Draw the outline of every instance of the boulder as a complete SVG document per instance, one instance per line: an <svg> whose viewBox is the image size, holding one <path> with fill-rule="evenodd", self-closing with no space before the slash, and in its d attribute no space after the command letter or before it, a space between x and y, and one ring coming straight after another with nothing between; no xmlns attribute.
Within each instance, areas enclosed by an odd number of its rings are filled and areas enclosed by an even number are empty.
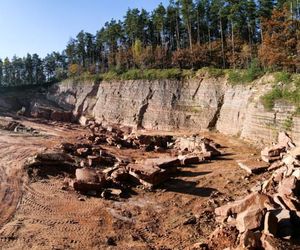
<svg viewBox="0 0 300 250"><path fill-rule="evenodd" d="M282 167L283 165L284 167L284 163L281 161L276 161L274 162L269 166L268 171L273 171L278 169Z"/></svg>
<svg viewBox="0 0 300 250"><path fill-rule="evenodd" d="M74 163L74 159L70 156L67 154L61 152L53 151L49 151L51 152L46 152L37 154L35 157L36 160L43 162L51 163L55 164L59 162L72 163Z"/></svg>
<svg viewBox="0 0 300 250"><path fill-rule="evenodd" d="M259 232L254 232L250 230L246 230L240 237L240 248L245 249L258 249L261 247L260 236L261 238L261 233Z"/></svg>
<svg viewBox="0 0 300 250"><path fill-rule="evenodd" d="M240 233L242 233L246 231L247 230L251 230L256 229L260 227L262 223L264 214L265 214L265 211L257 206L252 205L244 211L238 214L236 220L236 226Z"/></svg>
<svg viewBox="0 0 300 250"><path fill-rule="evenodd" d="M203 142L201 144L201 149L203 154L210 153L212 157L220 156L222 153L212 144L210 144Z"/></svg>
<svg viewBox="0 0 300 250"><path fill-rule="evenodd" d="M79 192L86 193L93 191L101 191L103 189L104 185L100 183L88 183L80 181L74 181L73 184L74 191L75 190Z"/></svg>
<svg viewBox="0 0 300 250"><path fill-rule="evenodd" d="M278 135L278 145L283 146L287 148L294 148L295 146L295 145L292 140L287 133L283 132L280 132Z"/></svg>
<svg viewBox="0 0 300 250"><path fill-rule="evenodd" d="M261 151L261 156L262 160L268 163L269 163L282 159L282 154L285 153L286 153L286 147L284 146L276 145L272 147L267 147Z"/></svg>
<svg viewBox="0 0 300 250"><path fill-rule="evenodd" d="M130 179L128 178L130 177L128 171L124 168L118 168L116 169L110 173L110 177L113 181L118 183L121 182L125 182Z"/></svg>
<svg viewBox="0 0 300 250"><path fill-rule="evenodd" d="M83 168L81 169L76 169L76 180L79 181L85 182L98 183L99 181L99 176L96 170L95 169L87 168Z"/></svg>
<svg viewBox="0 0 300 250"><path fill-rule="evenodd" d="M249 207L254 206L257 208L262 209L265 207L265 202L273 203L270 197L264 194L261 194L257 192L250 194L244 198L240 200L232 202L220 207L215 209L215 212L217 216L228 216L234 214L238 214L248 209Z"/></svg>
<svg viewBox="0 0 300 250"><path fill-rule="evenodd" d="M139 182L145 186L148 187L152 187L161 183L169 178L172 173L176 172L177 168L174 166L166 168L161 168L154 164L150 164L148 161L147 163L135 164L130 164L126 166L126 169L132 177L134 177Z"/></svg>
<svg viewBox="0 0 300 250"><path fill-rule="evenodd" d="M176 157L163 157L159 158L151 158L144 161L144 164L147 165L151 165L156 166L162 169L164 169L176 167L180 167L181 165L181 161Z"/></svg>
<svg viewBox="0 0 300 250"><path fill-rule="evenodd" d="M86 168L82 168L84 169L77 169L76 172L76 179L73 183L73 188L77 191L83 192L96 191L100 191L106 184L106 180L104 174L98 172L94 169Z"/></svg>
<svg viewBox="0 0 300 250"><path fill-rule="evenodd" d="M250 159L248 160L238 161L238 165L244 170L248 173L251 174L259 174L267 170L269 166L269 165L263 162L260 162L256 159Z"/></svg>
<svg viewBox="0 0 300 250"><path fill-rule="evenodd" d="M282 196L287 196L291 195L296 194L299 192L299 183L296 177L294 176L289 176L291 177L284 178L279 185L278 190L279 195Z"/></svg>
<svg viewBox="0 0 300 250"><path fill-rule="evenodd" d="M201 163L205 161L205 158L201 156L193 154L189 154L189 155L178 156L178 158L183 166L195 164L197 164Z"/></svg>

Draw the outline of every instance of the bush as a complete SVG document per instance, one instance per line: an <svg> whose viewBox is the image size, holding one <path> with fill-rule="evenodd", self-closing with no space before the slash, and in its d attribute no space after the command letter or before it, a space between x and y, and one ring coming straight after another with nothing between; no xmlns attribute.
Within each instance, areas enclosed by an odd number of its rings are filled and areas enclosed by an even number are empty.
<svg viewBox="0 0 300 250"><path fill-rule="evenodd" d="M245 79L247 82L251 82L262 76L264 73L264 72L260 66L259 61L256 59L254 59L251 63L251 64L247 71L246 72Z"/></svg>
<svg viewBox="0 0 300 250"><path fill-rule="evenodd" d="M267 110L272 110L273 106L274 108L275 101L281 99L283 97L283 93L281 89L277 87L273 89L273 90L262 97L261 100L264 106Z"/></svg>
<svg viewBox="0 0 300 250"><path fill-rule="evenodd" d="M296 111L295 113L299 114L300 110L300 85L298 81L299 80L298 75L294 75L292 80L291 75L287 74L284 72L283 72L276 73L277 77L275 79L282 83L285 82L286 84L280 87L276 87L271 91L262 97L262 102L265 108L269 110L273 108L276 101L281 99L288 102L296 107Z"/></svg>

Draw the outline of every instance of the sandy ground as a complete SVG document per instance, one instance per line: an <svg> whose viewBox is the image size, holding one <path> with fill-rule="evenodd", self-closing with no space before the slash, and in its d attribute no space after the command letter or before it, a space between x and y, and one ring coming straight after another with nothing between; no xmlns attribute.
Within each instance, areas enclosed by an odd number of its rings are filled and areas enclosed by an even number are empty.
<svg viewBox="0 0 300 250"><path fill-rule="evenodd" d="M242 141L234 138L226 137L220 134L207 132L204 134L223 146L224 158L205 164L197 165L181 169L178 175L168 181L153 192L146 191L141 188L135 188L129 198L114 201L90 197L83 197L72 191L63 191L62 186L62 178L54 177L35 182L29 182L22 168L24 162L28 157L45 148L59 145L63 141L75 141L76 137L86 132L80 127L67 128L59 125L39 124L32 121L21 121L26 125L37 129L43 133L37 136L18 134L0 130L0 178L1 182L0 195L0 249L189 249L193 244L206 239L215 226L212 210L217 205L244 195L262 176L257 177L245 178L246 173L239 168L236 161L249 158L258 153L257 149L251 147ZM131 151L121 150L122 155L131 155ZM187 224L188 219L193 222Z"/></svg>

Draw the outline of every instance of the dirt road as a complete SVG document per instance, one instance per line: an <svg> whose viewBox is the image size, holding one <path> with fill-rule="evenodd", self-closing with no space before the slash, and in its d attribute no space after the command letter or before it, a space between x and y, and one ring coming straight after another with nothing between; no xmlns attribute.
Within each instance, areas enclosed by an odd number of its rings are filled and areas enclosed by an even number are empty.
<svg viewBox="0 0 300 250"><path fill-rule="evenodd" d="M205 239L214 228L213 207L232 198L246 194L246 190L254 185L258 177L245 178L245 172L239 169L236 160L244 159L258 152L241 141L214 133L205 133L212 139L224 146L223 151L225 156L221 159L210 163L193 166L182 169L178 175L170 180L153 192L149 192L139 188L135 189L127 199L116 201L90 197L83 197L74 192L62 190L62 178L55 177L31 183L26 180L26 176L22 169L23 164L28 157L45 148L57 145L62 141L74 141L77 136L85 132L79 128L70 129L58 126L38 124L25 120L24 125L38 129L42 133L37 136L17 134L0 130L0 178L1 182L0 197L0 248L11 249L188 249L195 243Z"/></svg>

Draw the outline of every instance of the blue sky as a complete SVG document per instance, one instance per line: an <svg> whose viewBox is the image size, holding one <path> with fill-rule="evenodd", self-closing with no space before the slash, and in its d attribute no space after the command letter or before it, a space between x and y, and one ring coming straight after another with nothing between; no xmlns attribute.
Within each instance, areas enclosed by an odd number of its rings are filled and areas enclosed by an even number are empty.
<svg viewBox="0 0 300 250"><path fill-rule="evenodd" d="M120 19L124 16L128 8L144 8L151 12L160 2L166 4L169 0L0 0L0 58L11 57L14 55L23 56L28 53L37 53L43 57L48 53L54 51L62 51L70 37L75 37L78 32L83 29L88 32L94 33L102 27L105 22L113 18Z"/></svg>

